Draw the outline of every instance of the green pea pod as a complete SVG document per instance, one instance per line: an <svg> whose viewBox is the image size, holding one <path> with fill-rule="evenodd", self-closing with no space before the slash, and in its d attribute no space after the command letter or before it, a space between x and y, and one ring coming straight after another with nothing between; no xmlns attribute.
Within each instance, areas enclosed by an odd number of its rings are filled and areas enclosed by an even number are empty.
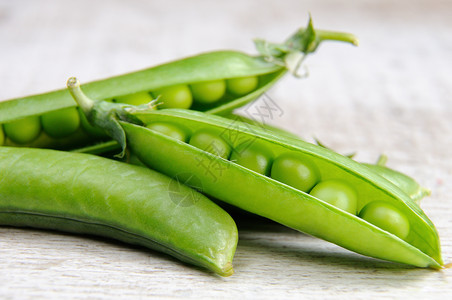
<svg viewBox="0 0 452 300"><path fill-rule="evenodd" d="M0 147L0 171L2 178L0 185L0 225L40 228L103 236L146 247L169 254L183 261L209 269L223 276L232 275L233 271L231 264L237 243L237 228L231 217L224 211L204 196L170 178L146 168L134 166L95 156L41 149Z"/></svg>
<svg viewBox="0 0 452 300"><path fill-rule="evenodd" d="M214 114L225 114L257 98L265 92L288 71L295 73L301 62L306 55L315 51L323 40L334 40L357 44L357 40L352 34L315 30L310 19L308 26L299 30L282 44L274 44L261 40L255 42L260 55L252 56L236 51L219 51L201 54L143 70L88 83L83 86L84 90L91 99L123 102L127 104L146 103L158 96L158 101L154 102L156 108L163 107L189 108ZM105 134L93 128L81 117L74 115L76 104L66 89L0 102L0 123L8 124L23 120L27 120L36 116L40 116L42 127L30 121L25 125L15 124L13 134L7 135L6 145L15 146L41 147L63 149L79 148L97 141L105 140ZM29 136L29 132L41 132L44 137Z"/></svg>
<svg viewBox="0 0 452 300"><path fill-rule="evenodd" d="M95 124L99 124L111 132L124 150L127 145L144 164L165 174L180 178L190 185L191 178L199 179L204 193L245 210L270 219L292 228L321 238L362 254L382 259L423 267L440 268L442 263L438 233L433 224L424 213L404 192L365 166L325 148L296 139L277 135L272 132L252 125L199 112L174 109L151 111L139 108L127 107L108 108L109 114L104 111L104 107L86 97L81 90L77 80L69 79L68 86L74 97ZM248 159L243 165L229 160L228 154L248 144L260 145L261 153L272 153L274 160L268 155L267 164L273 160L270 174L260 173L247 166L260 167L263 160ZM139 125L155 123L167 123L189 133L192 137L187 140L177 139ZM328 196L321 199L309 194L311 189L321 183L323 187L318 193ZM191 142L196 135L196 143Z"/></svg>

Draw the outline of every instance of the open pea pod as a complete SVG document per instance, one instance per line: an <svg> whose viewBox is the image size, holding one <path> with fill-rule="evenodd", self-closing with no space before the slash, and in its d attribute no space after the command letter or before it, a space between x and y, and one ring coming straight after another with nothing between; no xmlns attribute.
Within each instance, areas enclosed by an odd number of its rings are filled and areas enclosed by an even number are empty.
<svg viewBox="0 0 452 300"><path fill-rule="evenodd" d="M158 97L156 108L188 108L214 114L225 114L257 98L265 92L288 71L295 73L301 62L306 55L315 51L323 40L334 40L357 44L357 40L352 34L315 30L310 19L308 26L299 30L283 43L275 44L256 39L256 46L260 55L254 56L235 51L219 51L201 54L139 71L84 84L84 90L92 99L134 104L145 104ZM91 126L75 108L76 104L66 89L0 102L0 124L4 124L7 145L15 146L44 147L63 149L71 149L106 139L105 133Z"/></svg>
<svg viewBox="0 0 452 300"><path fill-rule="evenodd" d="M273 220L287 226L326 240L356 252L373 257L423 267L440 268L442 264L438 234L433 224L424 213L404 192L365 166L325 148L296 139L279 135L260 127L199 112L175 109L149 111L131 107L104 107L86 97L75 79L70 79L67 84L74 97L94 123L104 127L125 150L126 146L145 164L150 167L200 189L205 193L242 209Z"/></svg>

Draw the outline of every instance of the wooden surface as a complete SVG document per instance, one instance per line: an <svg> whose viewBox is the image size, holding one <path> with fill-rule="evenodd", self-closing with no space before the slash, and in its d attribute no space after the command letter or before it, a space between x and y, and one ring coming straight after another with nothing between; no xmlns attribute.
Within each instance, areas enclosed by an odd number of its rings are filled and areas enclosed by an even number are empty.
<svg viewBox="0 0 452 300"><path fill-rule="evenodd" d="M322 45L317 53L305 61L310 75L305 79L285 78L267 94L281 109L282 115L267 120L311 140L314 136L341 153L357 152L357 160L372 162L382 153L389 155L389 165L413 176L434 192L422 202L422 207L436 225L440 235L445 263L452 263L452 137L452 66L451 1L445 1L226 1L220 4L215 1L169 1L164 4L157 1L46 1L0 0L0 99L7 99L63 87L68 76L75 75L86 81L131 71L196 53L219 49L236 49L255 54L251 39L257 37L279 42L300 26L304 26L310 11L317 27L353 32L360 38L360 47L331 43ZM408 267L367 258L328 243L269 222L238 218L240 239L234 263L236 273L231 278L223 278L183 264L165 255L108 240L37 230L0 227L0 299L120 298L172 297L189 298L320 298L439 298L452 292L452 269L435 271Z"/></svg>

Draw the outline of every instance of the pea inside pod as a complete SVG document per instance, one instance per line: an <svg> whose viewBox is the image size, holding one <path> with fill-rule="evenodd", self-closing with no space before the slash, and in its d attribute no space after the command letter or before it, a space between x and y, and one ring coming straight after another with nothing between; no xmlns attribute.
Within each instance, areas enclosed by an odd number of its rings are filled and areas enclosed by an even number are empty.
<svg viewBox="0 0 452 300"><path fill-rule="evenodd" d="M376 175L366 167L348 158L321 147L298 140L275 135L260 128L212 115L186 110L169 109L158 111L132 111L131 115L115 121L112 128L118 129L119 143L125 150L127 144L142 162L152 168L171 176L186 175L185 181L194 176L201 179L204 192L216 198L245 210L268 218L290 227L324 239L356 252L378 258L424 267L439 268L442 264L438 235L434 226L421 209L410 200L408 196L381 177ZM301 162L307 161L319 171L319 177L313 185L325 180L339 180L356 191L356 211L375 201L389 203L408 220L408 234L402 238L379 226L380 223L367 221L353 213L355 210L348 212L330 203L328 199L322 200L299 189L291 183L287 184L274 178L259 174L216 154L204 150L196 145L184 143L141 126L151 122L167 122L173 124L179 124L193 132L207 130L228 141L234 148L245 142L258 142L270 149L276 158L290 153L299 157ZM76 101L89 107L95 111L102 108L83 94L77 80L69 79L68 86ZM100 124L106 120L98 120ZM350 193L344 193L350 198Z"/></svg>
<svg viewBox="0 0 452 300"><path fill-rule="evenodd" d="M61 138L69 135L74 133L78 129L80 125L80 116L76 107L71 107L60 110L47 113L41 116L41 122L43 130L49 135L56 138Z"/></svg>
<svg viewBox="0 0 452 300"><path fill-rule="evenodd" d="M40 117L32 116L6 123L4 125L5 134L14 142L21 144L25 144L31 142L36 139L39 135L41 131L41 124L39 118Z"/></svg>
<svg viewBox="0 0 452 300"><path fill-rule="evenodd" d="M225 277L233 274L232 261L237 242L237 228L231 217L209 199L175 180L151 170L91 155L39 149L0 147L0 174L7 174L0 183L2 194L0 198L0 225L40 228L103 236L146 247L169 254L183 261L209 269Z"/></svg>

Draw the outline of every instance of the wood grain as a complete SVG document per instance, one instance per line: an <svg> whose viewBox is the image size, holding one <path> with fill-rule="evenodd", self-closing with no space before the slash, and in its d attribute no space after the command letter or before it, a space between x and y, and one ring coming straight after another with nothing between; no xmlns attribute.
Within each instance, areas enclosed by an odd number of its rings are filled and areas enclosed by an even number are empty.
<svg viewBox="0 0 452 300"><path fill-rule="evenodd" d="M452 263L452 159L450 150L452 146L452 68L451 1L335 1L229 1L221 3L200 0L159 2L147 1L50 1L0 0L0 99L6 99L62 87L69 76L75 75L86 81L131 71L192 54L218 49L235 49L253 53L252 38L257 37L279 41L306 23L309 11L318 27L354 32L361 39L360 47L330 43L321 46L318 52L305 62L310 76L302 81L287 77L267 94L281 109L282 115L266 119L310 140L315 137L341 153L357 152L357 160L372 162L382 153L389 155L389 165L413 176L432 190L432 196L422 201L422 207L436 225L440 235L445 263ZM234 263L236 272L231 278L221 278L181 263L165 255L109 240L30 229L0 227L0 299L118 298L131 299L152 297L199 298L345 298L439 298L450 293L452 285L452 270L433 271L408 267L367 258L328 243L269 222L238 217L240 239Z"/></svg>

